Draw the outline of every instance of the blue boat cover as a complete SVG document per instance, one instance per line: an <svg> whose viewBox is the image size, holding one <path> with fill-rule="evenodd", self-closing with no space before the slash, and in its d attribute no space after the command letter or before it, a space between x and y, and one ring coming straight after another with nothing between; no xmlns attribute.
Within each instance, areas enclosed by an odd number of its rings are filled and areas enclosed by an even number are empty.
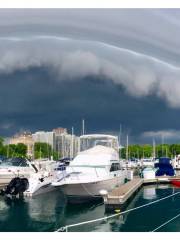
<svg viewBox="0 0 180 240"><path fill-rule="evenodd" d="M170 158L165 157L161 157L159 160L159 163L155 163L155 168L159 168L158 169L156 172L156 176L161 176L165 175L170 176L174 176L175 172L174 174L174 170L171 164L170 163Z"/></svg>

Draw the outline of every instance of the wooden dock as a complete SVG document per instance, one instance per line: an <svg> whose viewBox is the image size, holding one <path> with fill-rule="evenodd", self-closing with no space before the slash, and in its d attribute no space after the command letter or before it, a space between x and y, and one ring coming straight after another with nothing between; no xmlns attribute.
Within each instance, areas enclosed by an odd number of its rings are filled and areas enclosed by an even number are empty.
<svg viewBox="0 0 180 240"><path fill-rule="evenodd" d="M104 196L104 201L105 207L107 211L115 209L122 209L127 202L139 189L142 185L143 183L143 179L138 178L134 178L134 179L128 182L123 185L112 190L111 192Z"/></svg>
<svg viewBox="0 0 180 240"><path fill-rule="evenodd" d="M162 176L164 177L157 177L154 179L145 179L137 177L136 177L132 180L114 189L110 192L105 195L103 195L104 202L106 211L119 210L123 210L132 198L143 185L151 184L168 183L173 179L180 179L180 176L176 177Z"/></svg>

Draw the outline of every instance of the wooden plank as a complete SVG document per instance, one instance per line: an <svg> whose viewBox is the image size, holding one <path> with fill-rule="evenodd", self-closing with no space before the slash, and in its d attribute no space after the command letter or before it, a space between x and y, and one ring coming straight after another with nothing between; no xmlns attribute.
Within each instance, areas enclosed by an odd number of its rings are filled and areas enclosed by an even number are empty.
<svg viewBox="0 0 180 240"><path fill-rule="evenodd" d="M119 197L122 196L126 194L130 191L132 190L133 192L133 189L140 183L141 185L143 181L141 180L143 179L137 178L134 179L128 182L123 185L121 185L121 186L114 189L108 194L108 197L117 197L115 196Z"/></svg>

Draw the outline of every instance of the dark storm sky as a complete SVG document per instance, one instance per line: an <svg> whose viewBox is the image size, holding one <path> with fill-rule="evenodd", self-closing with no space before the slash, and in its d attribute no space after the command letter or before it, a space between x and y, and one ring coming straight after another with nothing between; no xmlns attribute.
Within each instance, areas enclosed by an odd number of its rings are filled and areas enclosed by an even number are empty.
<svg viewBox="0 0 180 240"><path fill-rule="evenodd" d="M152 142L153 137L159 141L162 135L166 142L180 142L180 21L180 10L173 9L169 10L133 9L100 9L94 10L87 9L17 10L1 10L0 15L0 135L9 136L22 129L34 131L39 130L48 130L60 126L70 128L74 126L76 135L80 133L81 119L85 117L87 133L97 132L117 134L121 122L124 142L127 132L130 136L130 142Z"/></svg>

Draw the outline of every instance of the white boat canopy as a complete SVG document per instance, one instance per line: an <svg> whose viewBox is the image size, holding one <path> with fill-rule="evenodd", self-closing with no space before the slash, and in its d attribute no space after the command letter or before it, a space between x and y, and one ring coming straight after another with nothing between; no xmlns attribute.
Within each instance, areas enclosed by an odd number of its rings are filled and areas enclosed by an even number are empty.
<svg viewBox="0 0 180 240"><path fill-rule="evenodd" d="M80 152L74 159L70 164L70 166L91 166L107 166L111 165L112 161L115 160L115 161L119 160L119 157L117 151L116 151L112 148L107 147L99 145L96 146L90 149Z"/></svg>

